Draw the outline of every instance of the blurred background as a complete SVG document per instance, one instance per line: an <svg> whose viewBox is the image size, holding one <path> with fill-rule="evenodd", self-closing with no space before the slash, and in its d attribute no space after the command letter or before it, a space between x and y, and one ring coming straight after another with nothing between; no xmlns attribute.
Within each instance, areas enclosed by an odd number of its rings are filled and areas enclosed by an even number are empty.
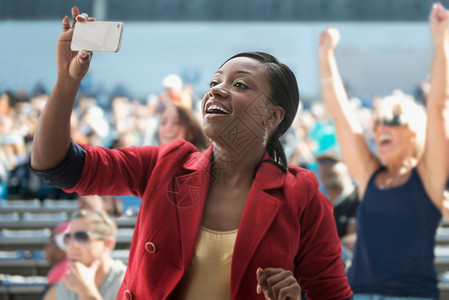
<svg viewBox="0 0 449 300"><path fill-rule="evenodd" d="M28 166L35 127L40 113L56 81L55 49L63 18L74 6L98 20L122 22L126 25L119 53L95 53L88 73L81 85L72 116L72 137L75 142L114 148L136 145L160 145L178 137L182 126L201 126L199 104L212 76L225 60L241 51L263 51L274 55L294 70L300 89L302 107L292 127L284 136L282 142L290 164L303 167L315 172L320 181L316 156L339 151L333 123L322 106L317 54L319 35L324 28L331 26L340 29L341 39L336 54L351 103L366 132L366 142L374 152L372 132L372 107L379 98L392 94L413 98L425 106L425 96L429 88L427 80L432 52L431 36L427 20L433 0L126 0L0 0L0 289L0 294L4 293L6 299L37 299L47 283L45 276L51 266L45 259L42 249L52 236L57 225L70 219L73 212L84 207L103 207L116 221L119 227L117 249L113 256L126 262L133 229L141 200L132 196L85 199L48 186L30 172ZM449 299L449 225L444 223L437 234L436 263L443 299ZM184 116L194 115L199 124L187 124ZM177 105L176 111L167 109L173 102ZM442 4L448 8L449 0L442 0ZM199 142L198 148L208 146Z"/></svg>
<svg viewBox="0 0 449 300"><path fill-rule="evenodd" d="M128 89L136 98L145 99L148 94L161 91L161 77L174 73L179 74L184 81L192 83L200 95L207 87L211 75L225 59L240 51L257 50L272 53L291 67L297 75L303 100L307 102L318 97L319 89L316 59L316 51L319 33L325 26L336 26L341 31L342 37L338 52L342 75L353 95L366 99L377 93L385 94L400 86L406 93L413 93L421 80L427 77L431 47L428 26L426 22L432 1L428 0L265 0L229 1L207 0L130 0L126 1L112 0L0 0L0 35L2 39L0 46L0 91L23 89L29 92L38 82L49 91L55 82L55 42L60 31L60 22L73 5L99 20L123 21L125 25L122 47L118 54L97 54L84 84L89 88L110 92L118 86Z"/></svg>

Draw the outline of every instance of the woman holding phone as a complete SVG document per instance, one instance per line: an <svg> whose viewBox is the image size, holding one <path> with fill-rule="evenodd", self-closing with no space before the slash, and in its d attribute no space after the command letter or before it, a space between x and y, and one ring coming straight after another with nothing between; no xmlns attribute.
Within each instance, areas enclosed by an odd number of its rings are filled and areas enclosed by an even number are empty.
<svg viewBox="0 0 449 300"><path fill-rule="evenodd" d="M318 189L318 183L313 173L297 167L289 167L279 139L292 123L299 105L299 94L296 79L292 71L269 54L257 52L240 53L227 60L212 77L209 88L202 101L203 132L214 142L205 152L201 152L190 143L180 140L160 147L146 146L110 150L104 148L70 143L70 114L80 82L88 70L92 54L83 50L78 53L70 51L70 43L73 30L66 16L63 21L63 30L57 42L57 58L58 80L41 115L33 144L31 166L47 183L81 194L118 195L134 195L143 199L132 240L127 271L117 299L300 299L301 287L310 300L349 299L352 294L344 272L340 245L333 217L331 204ZM74 21L86 21L74 7L72 13Z"/></svg>

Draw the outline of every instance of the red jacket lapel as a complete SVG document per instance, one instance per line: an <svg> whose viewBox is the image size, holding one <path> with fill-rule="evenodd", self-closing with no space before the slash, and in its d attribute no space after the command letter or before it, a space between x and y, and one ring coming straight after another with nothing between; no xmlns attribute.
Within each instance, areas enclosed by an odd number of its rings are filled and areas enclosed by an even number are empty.
<svg viewBox="0 0 449 300"><path fill-rule="evenodd" d="M212 145L203 153L197 152L188 160L183 165L184 169L191 172L174 178L178 185L179 194L182 198L178 203L177 211L179 218L182 248L184 270L187 268L193 255L202 217L209 186L210 178L210 162L212 154Z"/></svg>
<svg viewBox="0 0 449 300"><path fill-rule="evenodd" d="M268 193L269 190L282 188L284 180L284 174L277 166L264 161L261 165L257 173L247 199L239 226L238 233L234 249L231 272L231 286L232 298L235 299L244 274L256 250L270 227L278 212L280 203L278 199L272 196ZM271 160L267 153L262 160ZM254 272L254 280L256 278Z"/></svg>
<svg viewBox="0 0 449 300"><path fill-rule="evenodd" d="M271 163L263 162L259 168L247 198L240 223L234 250L231 272L231 290L234 298L237 292L243 276L248 265L257 248L276 216L279 208L279 200L269 194L269 190L282 188L284 180L284 173L277 167ZM212 155L212 146L203 153L196 153L183 164L183 168L188 171L186 174L177 176L174 181L175 185L174 192L178 197L177 206L182 243L183 263L185 271L188 266L195 251L195 246L210 182L210 163ZM271 160L267 152L263 159Z"/></svg>

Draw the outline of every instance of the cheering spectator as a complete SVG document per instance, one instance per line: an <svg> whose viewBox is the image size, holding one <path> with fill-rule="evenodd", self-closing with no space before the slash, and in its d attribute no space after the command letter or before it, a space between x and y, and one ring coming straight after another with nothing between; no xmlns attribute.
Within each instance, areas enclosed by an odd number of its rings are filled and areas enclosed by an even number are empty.
<svg viewBox="0 0 449 300"><path fill-rule="evenodd" d="M334 52L339 40L339 32L335 29L325 29L321 35L319 49L319 59L323 97L326 106L334 119L339 143L344 161L357 184L359 197L362 201L359 207L357 218L357 238L352 265L349 271L348 276L356 300L379 298L398 297L405 299L416 299L420 297L427 299L439 299L439 293L433 260L435 241L435 233L441 219L442 201L448 175L448 150L446 140L448 134L445 129L446 120L446 109L449 99L449 25L449 12L438 3L433 6L430 15L430 25L433 38L434 53L430 79L431 89L427 98L427 125L424 121L426 117L423 111L415 102L401 94L396 94L385 98L378 107L373 128L379 157L375 156L367 146L360 127L349 108L347 96L338 70Z"/></svg>

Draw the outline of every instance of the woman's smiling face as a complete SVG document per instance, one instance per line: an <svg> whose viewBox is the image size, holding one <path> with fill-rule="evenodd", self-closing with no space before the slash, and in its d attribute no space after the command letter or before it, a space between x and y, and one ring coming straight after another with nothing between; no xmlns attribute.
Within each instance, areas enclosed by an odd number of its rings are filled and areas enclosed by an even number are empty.
<svg viewBox="0 0 449 300"><path fill-rule="evenodd" d="M178 139L186 139L186 129L184 125L180 119L177 109L173 106L169 106L169 107L165 109L161 116L161 119L158 130L158 136L160 144L168 144Z"/></svg>
<svg viewBox="0 0 449 300"><path fill-rule="evenodd" d="M214 75L211 81L209 90L205 95L202 102L203 123L204 131L209 138L216 142L224 142L229 146L238 154L252 144L256 142L262 143L265 132L265 122L272 105L269 101L271 91L265 67L262 63L254 59L246 57L238 57L230 60L223 65Z"/></svg>

